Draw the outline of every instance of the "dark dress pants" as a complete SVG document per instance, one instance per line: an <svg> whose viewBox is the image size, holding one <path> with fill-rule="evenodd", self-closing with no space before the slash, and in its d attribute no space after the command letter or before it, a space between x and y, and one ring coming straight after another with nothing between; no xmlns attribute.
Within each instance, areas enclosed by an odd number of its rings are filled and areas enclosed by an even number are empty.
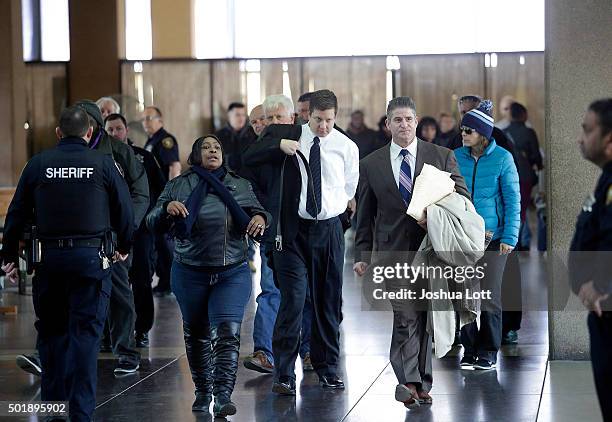
<svg viewBox="0 0 612 422"><path fill-rule="evenodd" d="M393 329L390 350L390 361L399 384L411 383L428 393L431 389L433 381L432 360L432 339L426 329L427 321L427 312L406 309L400 310L394 309L393 318Z"/></svg>
<svg viewBox="0 0 612 422"><path fill-rule="evenodd" d="M141 226L134 236L133 253L132 265L129 271L129 279L131 283L133 292L136 315L135 330L139 333L148 333L152 328L154 321L154 305L151 285L154 271L154 251L155 237L146 227Z"/></svg>
<svg viewBox="0 0 612 422"><path fill-rule="evenodd" d="M503 309L511 309L502 311L502 333L506 334L511 330L517 331L521 328L522 316L522 280L520 264L517 251L513 251L508 256L503 276L502 287L502 297Z"/></svg>
<svg viewBox="0 0 612 422"><path fill-rule="evenodd" d="M131 262L131 255L126 261L114 263L111 271L112 289L108 314L108 323L112 348L114 354L118 357L120 362L129 362L137 365L140 361L140 353L136 350L135 345L134 328L136 315L134 305L134 298L129 281L128 273Z"/></svg>
<svg viewBox="0 0 612 422"><path fill-rule="evenodd" d="M598 317L594 312L590 312L588 318L588 325L590 336L590 341L591 359L596 389L604 421L612 421L612 312L604 312L602 317Z"/></svg>
<svg viewBox="0 0 612 422"><path fill-rule="evenodd" d="M486 251L485 255L478 264L485 266L485 275L480 282L480 289L491 291L491 300L481 300L480 329L475 321L466 325L461 330L461 338L464 349L464 356L473 356L489 360L493 363L497 363L497 353L501 347L502 327L501 294L502 281L507 255L499 255L500 241L496 240L491 242Z"/></svg>
<svg viewBox="0 0 612 422"><path fill-rule="evenodd" d="M273 349L276 368L275 377L286 376L295 379L294 367L300 346L300 333L303 311L308 287L309 285L312 301L311 349L310 354L313 366L319 375L336 374L339 357L339 327L342 320L342 276L344 257L344 238L340 220L337 217L322 221L299 220L298 233L293 241L285 243L282 251L274 251L274 264L281 294L281 301L275 325L273 337Z"/></svg>
<svg viewBox="0 0 612 422"><path fill-rule="evenodd" d="M59 250L43 250L43 262L37 267L33 281L33 300L36 315L38 319L35 324L38 332L37 345L43 370L41 384L41 401L68 401L70 421L92 421L96 402L95 398L97 378L97 359L100 339L108 307L111 290L110 269L102 270L97 248L76 248Z"/></svg>
<svg viewBox="0 0 612 422"><path fill-rule="evenodd" d="M156 287L157 291L171 291L170 282L170 273L173 259L174 241L168 237L167 233L156 233L155 236L156 264L155 270L159 279L158 284Z"/></svg>

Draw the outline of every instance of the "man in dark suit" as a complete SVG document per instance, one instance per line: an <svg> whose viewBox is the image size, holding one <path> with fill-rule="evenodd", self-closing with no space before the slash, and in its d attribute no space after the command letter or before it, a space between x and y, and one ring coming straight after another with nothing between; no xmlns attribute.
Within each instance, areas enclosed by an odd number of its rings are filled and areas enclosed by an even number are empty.
<svg viewBox="0 0 612 422"><path fill-rule="evenodd" d="M344 383L338 376L339 344L339 326L342 319L341 305L344 240L342 226L339 217L355 194L359 176L358 149L354 142L333 127L338 107L336 97L329 89L313 92L310 101L309 123L302 125L269 125L260 138L242 154L246 166L266 165L273 168L269 178L267 209L274 217L275 224L271 227L274 242L273 264L281 293L281 301L273 333L273 351L275 363L275 380L272 391L285 395L296 395L294 367L300 344L301 319L308 287L310 289L313 311L310 354L312 364L323 388L344 389Z"/></svg>
<svg viewBox="0 0 612 422"><path fill-rule="evenodd" d="M459 171L454 154L451 150L421 140L416 137L417 118L415 104L410 97L397 97L388 103L386 127L392 132L392 142L371 154L360 162L360 176L358 197L354 271L361 277L371 263L380 263L379 258L386 252L404 253L417 251L426 233L426 218L418 222L405 213L411 198L413 182L420 173L425 163L452 174L456 191L460 194L469 197L464 180ZM430 391L432 382L431 338L426 331L427 313L418 309L411 309L407 306L395 307L390 357L391 363L399 383L394 396L408 407L417 406L421 403L431 403Z"/></svg>

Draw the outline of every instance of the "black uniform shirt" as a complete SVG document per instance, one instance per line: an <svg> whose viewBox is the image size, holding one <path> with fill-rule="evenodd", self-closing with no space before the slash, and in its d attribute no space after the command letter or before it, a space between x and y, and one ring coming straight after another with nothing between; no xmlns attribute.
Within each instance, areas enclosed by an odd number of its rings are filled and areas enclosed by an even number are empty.
<svg viewBox="0 0 612 422"><path fill-rule="evenodd" d="M148 151L143 148L136 146L128 139L128 143L131 147L137 160L143 165L146 173L149 187L149 197L150 203L148 211L150 211L155 205L159 196L165 187L166 179L163 174L159 163L151 152Z"/></svg>
<svg viewBox="0 0 612 422"><path fill-rule="evenodd" d="M126 253L130 251L134 216L129 192L125 182L111 157L101 152L89 149L86 142L79 138L64 138L58 143L57 147L37 154L27 163L23 171L7 213L4 230L2 254L5 262L18 262L18 244L27 223L32 223L38 227L40 237L50 239L99 237L112 228L117 232L119 252Z"/></svg>
<svg viewBox="0 0 612 422"><path fill-rule="evenodd" d="M603 172L598 181L594 195L591 200L586 202L576 224L576 229L570 251L584 251L584 253L570 253L569 266L573 292L578 293L582 284L593 280L596 289L601 293L612 293L612 161L604 165Z"/></svg>
<svg viewBox="0 0 612 422"><path fill-rule="evenodd" d="M175 137L169 133L162 127L148 139L145 145L145 149L153 154L158 161L160 165L165 178L168 179L169 175L169 168L172 163L179 161L179 154L178 145Z"/></svg>

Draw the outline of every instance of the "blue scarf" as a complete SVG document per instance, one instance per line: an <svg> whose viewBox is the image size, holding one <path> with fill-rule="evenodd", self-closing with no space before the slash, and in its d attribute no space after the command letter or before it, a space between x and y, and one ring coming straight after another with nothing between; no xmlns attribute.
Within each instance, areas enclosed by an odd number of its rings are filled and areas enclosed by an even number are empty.
<svg viewBox="0 0 612 422"><path fill-rule="evenodd" d="M227 172L224 166L212 171L207 170L199 166L192 166L191 169L200 177L200 181L188 198L185 205L189 213L186 218L176 218L173 232L174 236L182 240L190 239L191 231L199 214L199 210L203 200L211 189L218 195L228 208L232 216L234 223L238 228L241 233L245 232L248 225L251 219L236 201L232 195L222 182Z"/></svg>

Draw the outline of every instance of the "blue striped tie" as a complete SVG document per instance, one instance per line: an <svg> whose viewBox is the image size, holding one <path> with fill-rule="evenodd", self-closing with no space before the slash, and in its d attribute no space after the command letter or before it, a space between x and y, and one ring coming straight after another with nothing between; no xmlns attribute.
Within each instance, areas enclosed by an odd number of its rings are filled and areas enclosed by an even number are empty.
<svg viewBox="0 0 612 422"><path fill-rule="evenodd" d="M312 146L311 147L308 159L312 177L312 185L314 192L310 189L310 183L307 190L308 194L307 193L306 211L315 219L321 210L321 170L320 147L320 140L318 137L314 137Z"/></svg>
<svg viewBox="0 0 612 422"><path fill-rule="evenodd" d="M407 207L411 199L412 189L413 185L411 175L411 168L409 163L408 152L407 150L401 150L400 154L404 157L403 158L400 169L399 178L399 190L402 197Z"/></svg>

